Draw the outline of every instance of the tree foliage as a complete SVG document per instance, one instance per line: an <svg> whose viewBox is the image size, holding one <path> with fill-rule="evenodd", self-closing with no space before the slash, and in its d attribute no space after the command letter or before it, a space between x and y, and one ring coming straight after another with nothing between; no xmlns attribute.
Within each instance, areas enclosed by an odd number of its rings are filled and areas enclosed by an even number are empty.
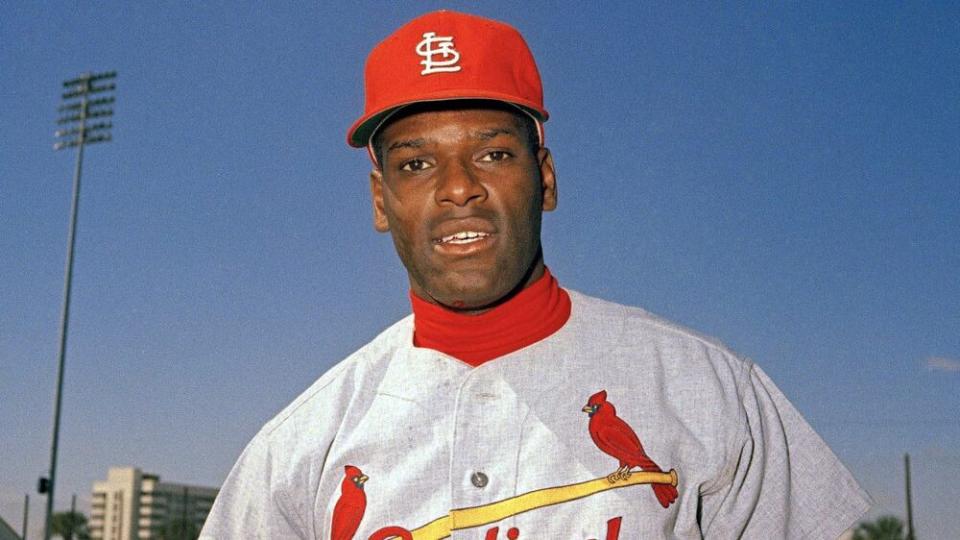
<svg viewBox="0 0 960 540"><path fill-rule="evenodd" d="M86 516L80 512L57 512L52 515L51 530L52 534L60 537L66 540L90 540Z"/></svg>
<svg viewBox="0 0 960 540"><path fill-rule="evenodd" d="M162 540L194 540L198 537L200 532L197 526L191 520L177 519L170 519L159 532L158 537Z"/></svg>
<svg viewBox="0 0 960 540"><path fill-rule="evenodd" d="M891 515L884 515L871 522L861 522L856 529L852 540L904 540L904 523L898 518Z"/></svg>

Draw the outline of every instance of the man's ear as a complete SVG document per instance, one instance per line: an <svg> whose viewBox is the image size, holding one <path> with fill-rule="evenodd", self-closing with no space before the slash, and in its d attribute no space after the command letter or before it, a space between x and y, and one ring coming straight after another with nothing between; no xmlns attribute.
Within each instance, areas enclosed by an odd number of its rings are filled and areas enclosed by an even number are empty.
<svg viewBox="0 0 960 540"><path fill-rule="evenodd" d="M370 171L370 187L372 199L374 229L379 232L384 233L390 230L388 219L384 209L383 192L384 187L383 183L382 170L375 168Z"/></svg>
<svg viewBox="0 0 960 540"><path fill-rule="evenodd" d="M537 156L541 177L542 201L542 211L551 211L557 208L558 198L556 179L556 174L552 157L549 149L545 147L541 147L537 152Z"/></svg>

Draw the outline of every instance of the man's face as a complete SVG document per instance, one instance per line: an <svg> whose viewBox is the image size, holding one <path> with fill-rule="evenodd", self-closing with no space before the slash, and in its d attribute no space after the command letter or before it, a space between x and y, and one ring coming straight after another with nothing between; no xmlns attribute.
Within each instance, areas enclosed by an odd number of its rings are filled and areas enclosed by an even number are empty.
<svg viewBox="0 0 960 540"><path fill-rule="evenodd" d="M545 147L532 154L522 124L511 111L478 108L414 112L387 125L379 137L383 152L382 166L371 173L375 228L381 232L390 231L398 254L408 272L413 292L422 298L456 309L479 310L498 302L515 289L543 275L542 259L539 255L541 214L556 207L556 191L552 158Z"/></svg>

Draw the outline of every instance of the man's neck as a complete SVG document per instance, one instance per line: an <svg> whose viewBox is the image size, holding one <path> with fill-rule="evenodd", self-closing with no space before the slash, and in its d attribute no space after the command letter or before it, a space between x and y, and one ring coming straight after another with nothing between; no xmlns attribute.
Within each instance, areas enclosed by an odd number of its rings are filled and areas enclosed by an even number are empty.
<svg viewBox="0 0 960 540"><path fill-rule="evenodd" d="M505 300L480 312L449 309L437 303L422 298L411 289L410 296L414 314L414 346L438 350L474 366L533 344L549 336L561 328L569 318L571 307L569 296L541 263L538 277L520 287Z"/></svg>

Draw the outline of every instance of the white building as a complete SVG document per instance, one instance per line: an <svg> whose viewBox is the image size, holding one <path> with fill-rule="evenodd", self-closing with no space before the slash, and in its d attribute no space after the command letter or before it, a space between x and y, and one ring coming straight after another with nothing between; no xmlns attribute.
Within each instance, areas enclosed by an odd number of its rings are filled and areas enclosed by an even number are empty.
<svg viewBox="0 0 960 540"><path fill-rule="evenodd" d="M92 491L91 516L89 522L91 538L107 540L129 540L158 538L192 540L198 536L219 489L161 482L159 476L145 473L134 467L118 468L111 467L106 480L95 482Z"/></svg>

